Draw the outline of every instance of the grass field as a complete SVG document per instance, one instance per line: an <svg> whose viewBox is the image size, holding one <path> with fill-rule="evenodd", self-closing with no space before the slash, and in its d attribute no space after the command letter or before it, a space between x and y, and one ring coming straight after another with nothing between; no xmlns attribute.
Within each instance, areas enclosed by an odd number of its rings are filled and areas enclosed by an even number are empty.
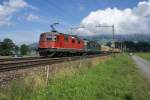
<svg viewBox="0 0 150 100"><path fill-rule="evenodd" d="M137 53L137 55L145 59L150 60L150 53Z"/></svg>
<svg viewBox="0 0 150 100"><path fill-rule="evenodd" d="M25 80L21 81L17 81L12 84L8 89L1 89L0 98L4 100L150 100L150 86L148 82L142 78L137 69L133 63L127 55L120 55L116 57L103 62L101 62L95 61L98 63L92 65L92 61L84 61L76 67L65 68L54 75L50 77L47 84L46 83L41 74L33 78L26 78Z"/></svg>

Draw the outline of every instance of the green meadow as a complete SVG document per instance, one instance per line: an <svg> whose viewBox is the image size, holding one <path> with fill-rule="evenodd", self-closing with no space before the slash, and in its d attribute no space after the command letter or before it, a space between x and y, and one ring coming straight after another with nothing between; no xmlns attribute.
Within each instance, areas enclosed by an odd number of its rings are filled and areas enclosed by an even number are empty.
<svg viewBox="0 0 150 100"><path fill-rule="evenodd" d="M150 100L150 87L149 83L145 80L139 72L135 65L132 61L130 57L126 55L121 54L119 55L118 55L114 58L110 58L104 61L96 60L95 61L94 65L92 60L85 60L80 62L79 64L73 63L70 66L72 67L67 67L63 68L59 71L53 75L49 76L49 78L47 82L46 83L45 78L42 74L38 74L33 77L35 78L28 77L23 80L19 81L14 81L11 85L6 88L1 88L0 93L0 99L3 100Z"/></svg>
<svg viewBox="0 0 150 100"><path fill-rule="evenodd" d="M150 60L150 53L137 53L137 55L145 59Z"/></svg>

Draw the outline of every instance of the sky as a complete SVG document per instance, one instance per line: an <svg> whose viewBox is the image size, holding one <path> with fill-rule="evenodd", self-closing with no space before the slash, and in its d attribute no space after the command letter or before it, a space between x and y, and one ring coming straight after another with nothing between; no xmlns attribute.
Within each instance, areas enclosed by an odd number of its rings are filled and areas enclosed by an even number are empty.
<svg viewBox="0 0 150 100"><path fill-rule="evenodd" d="M98 25L115 25L115 30L116 34L133 34L137 33L142 34L150 34L150 0L0 0L0 41L1 41L5 38L11 38L14 42L18 44L25 43L29 44L31 43L38 42L40 34L40 33L44 32L51 31L50 24L55 23L53 22L58 22L61 24L57 26L56 27L59 32L70 33L70 29L71 27L80 26L84 26L87 28L81 28L76 30L72 30L78 35L98 35L106 33L110 33L111 29L99 28L95 27Z"/></svg>

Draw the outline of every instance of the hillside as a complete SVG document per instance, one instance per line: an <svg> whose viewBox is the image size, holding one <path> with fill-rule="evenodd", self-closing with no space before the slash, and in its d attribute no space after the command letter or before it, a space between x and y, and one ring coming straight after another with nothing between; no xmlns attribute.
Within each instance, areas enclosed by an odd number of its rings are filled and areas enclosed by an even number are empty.
<svg viewBox="0 0 150 100"><path fill-rule="evenodd" d="M115 40L118 41L137 41L150 42L150 34L133 34L131 35L115 35ZM84 36L82 37L88 39L93 40L100 41L101 43L111 41L112 39L112 35L99 35L95 36Z"/></svg>

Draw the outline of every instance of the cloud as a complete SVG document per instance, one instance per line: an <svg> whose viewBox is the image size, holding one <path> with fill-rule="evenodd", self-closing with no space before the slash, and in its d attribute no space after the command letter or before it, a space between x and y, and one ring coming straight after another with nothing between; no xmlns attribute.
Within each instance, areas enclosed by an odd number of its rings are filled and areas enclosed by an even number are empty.
<svg viewBox="0 0 150 100"><path fill-rule="evenodd" d="M10 23L11 18L12 14L20 10L21 9L26 8L27 7L32 8L34 7L28 4L28 3L23 0L8 0L10 1L6 1L1 4L0 5L0 26L9 25Z"/></svg>
<svg viewBox="0 0 150 100"><path fill-rule="evenodd" d="M103 31L98 28L94 27L100 24L103 25L115 25L115 30L117 34L126 34L145 33L150 33L150 0L149 1L145 1L139 2L137 6L132 9L131 8L127 8L123 10L116 8L110 9L112 8L107 8L104 10L99 10L91 12L90 14L81 21L81 26L85 26L89 28L76 30L79 32L80 35L84 34L81 32L84 32L86 36L87 35L95 35L107 33L111 34L111 28L103 28Z"/></svg>
<svg viewBox="0 0 150 100"><path fill-rule="evenodd" d="M29 14L26 19L28 21L34 21L39 19L39 16L33 14Z"/></svg>

